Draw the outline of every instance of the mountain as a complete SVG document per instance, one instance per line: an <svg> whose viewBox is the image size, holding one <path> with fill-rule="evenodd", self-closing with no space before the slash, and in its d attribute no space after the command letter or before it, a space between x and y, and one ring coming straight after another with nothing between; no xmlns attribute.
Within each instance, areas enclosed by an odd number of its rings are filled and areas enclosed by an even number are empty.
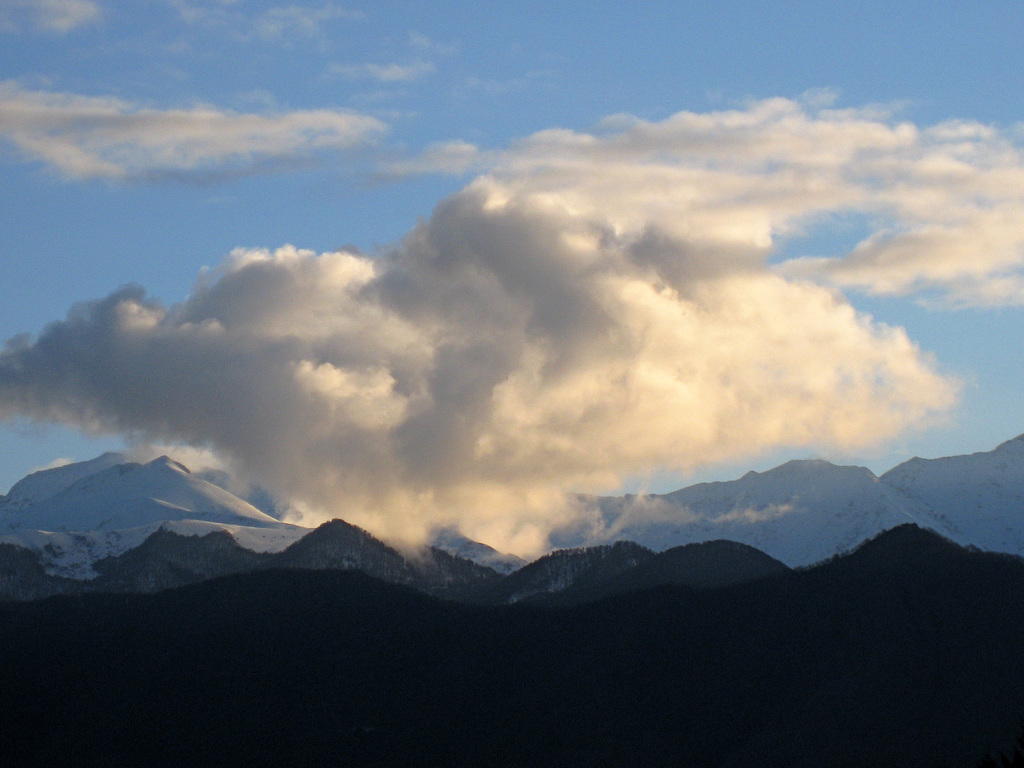
<svg viewBox="0 0 1024 768"><path fill-rule="evenodd" d="M431 546L457 557L469 560L504 574L510 573L524 566L526 561L514 555L500 552L485 544L470 539L460 534L455 530L448 528L436 532L430 542Z"/></svg>
<svg viewBox="0 0 1024 768"><path fill-rule="evenodd" d="M559 548L629 539L658 552L685 543L724 539L748 544L791 566L805 566L847 551L877 533L912 522L956 542L987 550L1024 555L1024 439L1022 435L988 452L929 460L914 458L877 477L864 467L838 466L822 460L791 461L763 473L751 472L734 481L697 484L668 494L587 499L596 517L555 533L551 541Z"/></svg>
<svg viewBox="0 0 1024 768"><path fill-rule="evenodd" d="M13 496L21 482L12 488L13 502L8 500L0 510L0 530L12 532L24 529L54 531L90 531L121 530L169 520L201 520L223 524L278 528L283 524L215 485L191 475L187 468L167 457L163 456L143 465L131 462L115 464L77 478L71 483L51 494L55 487L48 483L45 494ZM51 478L39 478L38 473L28 478L37 480L28 489L33 492ZM48 471L73 470L77 474L85 469L76 464Z"/></svg>
<svg viewBox="0 0 1024 768"><path fill-rule="evenodd" d="M712 589L750 582L779 575L790 570L786 565L755 548L734 541L714 540L705 542L677 546L656 554L603 585L603 594L613 594L671 585L700 589Z"/></svg>
<svg viewBox="0 0 1024 768"><path fill-rule="evenodd" d="M721 539L745 543L791 566L807 565L846 551L875 534L907 522L916 522L948 534L953 533L924 504L910 499L882 481L864 467L838 466L821 460L791 461L764 473L749 472L738 480L698 484L664 495L597 498L594 503L600 515L596 529L570 529L557 533L554 540L559 546L579 544L580 538L630 540L657 551L684 544Z"/></svg>
<svg viewBox="0 0 1024 768"><path fill-rule="evenodd" d="M259 552L278 552L308 533L311 529L283 523L277 517L288 509L260 487L243 488L244 500L228 490L238 485L226 471L206 469L193 473L183 465L164 456L142 465L128 461L121 453L107 453L95 459L34 472L14 485L6 497L0 497L0 542L25 547L40 554L45 568L49 574L73 578L95 578L94 562L136 548L158 529L199 537L216 530L228 531L243 548ZM439 532L435 539L436 549L507 574L525 562L449 530Z"/></svg>
<svg viewBox="0 0 1024 768"><path fill-rule="evenodd" d="M992 451L935 459L914 458L883 474L880 480L911 500L928 508L956 539L987 550L1024 554L1024 435L999 445Z"/></svg>
<svg viewBox="0 0 1024 768"><path fill-rule="evenodd" d="M261 551L239 544L236 529L209 528L200 534L190 527L178 533L171 522L155 528L137 545L92 561L90 578L73 578L46 568L39 552L9 544L0 544L0 600L32 600L59 594L154 592L233 574L271 569L332 570L358 571L385 582L413 587L421 592L458 599L482 591L501 578L494 570L432 548L404 555L362 530L337 519L315 528L279 552Z"/></svg>
<svg viewBox="0 0 1024 768"><path fill-rule="evenodd" d="M202 535L215 530L226 530L243 546L256 551L279 551L309 530L280 522L219 487L191 474L187 468L165 456L144 464L124 462L121 455L108 453L94 460L36 472L16 484L0 506L0 542L20 546L38 553L48 574L80 579L96 577L95 562L136 548L159 528L183 534Z"/></svg>
<svg viewBox="0 0 1024 768"><path fill-rule="evenodd" d="M125 461L123 455L110 453L93 460L36 472L16 484L0 505L0 598L25 600L63 593L156 591L229 574L275 567L311 569L356 569L392 583L407 584L427 592L456 596L498 577L493 570L431 547L415 553L400 553L361 530L337 519L314 529L285 524L227 491L231 478L224 472L194 474L165 455L144 465ZM478 544L474 553L514 567L515 561ZM474 543L466 539L460 546L470 548Z"/></svg>
<svg viewBox="0 0 1024 768"><path fill-rule="evenodd" d="M229 576L149 595L78 595L20 604L0 604L0 699L13 705L0 708L0 752L11 765L181 766L201 763L222 766L316 766L637 765L701 768L862 768L972 768L982 755L1012 746L1023 712L1024 563L1018 558L965 550L924 530L900 526L825 564L741 584L699 590L665 585L577 606L477 606L443 601L351 571L270 570Z"/></svg>
<svg viewBox="0 0 1024 768"><path fill-rule="evenodd" d="M629 541L606 545L555 551L468 596L475 602L510 603L525 602L550 605L576 605L595 601L614 595L671 585L696 589L709 589L749 582L788 572L787 566L754 548L734 542L721 540L680 546L658 553Z"/></svg>
<svg viewBox="0 0 1024 768"><path fill-rule="evenodd" d="M652 556L650 550L631 542L618 542L614 544L555 551L519 569L475 596L477 600L487 602L513 603L529 599L549 597L556 594L568 601L573 601L573 594L593 591L604 582L632 569Z"/></svg>
<svg viewBox="0 0 1024 768"><path fill-rule="evenodd" d="M125 458L121 453L107 452L92 460L72 463L37 471L26 476L13 485L5 497L0 498L0 515L7 515L51 498L83 478L125 462Z"/></svg>
<svg viewBox="0 0 1024 768"><path fill-rule="evenodd" d="M79 581L73 579L57 576L47 572L37 552L24 547L6 543L0 543L0 600L11 600L26 601L68 592L78 591Z"/></svg>
<svg viewBox="0 0 1024 768"><path fill-rule="evenodd" d="M120 592L154 592L231 574L255 571L269 566L273 555L253 551L240 546L227 530L214 530L204 535L183 535L164 528L158 528L139 545L120 554L99 559L93 566L98 575L93 580L77 582L77 591Z"/></svg>
<svg viewBox="0 0 1024 768"><path fill-rule="evenodd" d="M340 520L334 520L323 524L271 559L270 566L314 570L329 569L358 571L390 583L412 586L428 593L452 596L497 580L498 574L493 570L432 547L405 555L390 547L363 530Z"/></svg>

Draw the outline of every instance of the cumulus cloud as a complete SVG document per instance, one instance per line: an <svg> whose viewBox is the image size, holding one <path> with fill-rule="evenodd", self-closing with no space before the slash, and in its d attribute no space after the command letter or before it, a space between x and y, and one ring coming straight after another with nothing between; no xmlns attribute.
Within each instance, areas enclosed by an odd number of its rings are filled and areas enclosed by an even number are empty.
<svg viewBox="0 0 1024 768"><path fill-rule="evenodd" d="M833 289L774 273L765 263L776 225L762 218L777 205L787 212L822 195L775 179L760 192L741 185L742 173L714 169L704 177L657 146L659 127L631 126L599 138L559 132L536 136L513 148L504 164L444 201L399 243L375 255L237 249L218 270L202 275L186 302L166 307L134 286L78 307L37 336L11 339L0 356L0 418L27 416L155 442L181 443L210 449L284 497L311 522L337 515L388 538L418 541L437 526L449 526L503 549L526 554L542 549L548 533L579 513L567 491L610 491L625 478L656 469L686 469L779 446L864 446L890 437L953 405L957 390L903 332L859 314ZM724 166L734 161L743 142L708 128ZM851 196L842 190L830 193L838 206ZM767 189L788 193L776 204ZM821 152L837 152L823 137Z"/></svg>
<svg viewBox="0 0 1024 768"><path fill-rule="evenodd" d="M158 110L112 98L23 89L16 81L0 82L0 136L15 145L25 156L44 162L58 172L72 178L98 178L135 179L171 174L245 172L272 162L307 159L326 151L335 151L366 144L384 132L387 126L375 118L347 111L320 109L267 114L239 113L204 104L183 109Z"/></svg>
<svg viewBox="0 0 1024 768"><path fill-rule="evenodd" d="M3 0L0 4L0 30L12 32L30 28L63 34L80 27L92 24L100 20L102 13L100 6L91 0Z"/></svg>

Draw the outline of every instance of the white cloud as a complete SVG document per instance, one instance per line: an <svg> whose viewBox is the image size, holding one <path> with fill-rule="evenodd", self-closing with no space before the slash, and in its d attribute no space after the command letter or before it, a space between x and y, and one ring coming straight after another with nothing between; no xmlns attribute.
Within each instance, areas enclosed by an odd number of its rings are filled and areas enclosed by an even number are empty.
<svg viewBox="0 0 1024 768"><path fill-rule="evenodd" d="M872 229L858 246L845 255L810 255L780 264L780 273L881 294L906 295L922 291L949 303L986 305L1024 302L1024 232L1018 225L1024 206L1024 156L1012 136L976 123L957 121L926 128L895 120L879 107L856 110L817 109L785 98L751 103L746 109L701 114L684 112L657 123L617 115L590 133L565 130L544 130L502 151L484 152L464 143L448 154L432 147L421 157L395 167L399 170L465 172L468 158L491 171L477 186L493 185L493 199L527 196L578 215L604 217L617 233L638 232L651 224L688 241L732 245L760 262L809 228L832 217L860 215Z"/></svg>
<svg viewBox="0 0 1024 768"><path fill-rule="evenodd" d="M307 158L324 151L344 149L370 142L387 128L378 119L357 113L324 109L265 114L238 113L203 104L184 109L157 110L113 98L28 90L11 81L0 83L0 135L18 147L25 156L41 161L71 178L137 178L168 173L246 171L269 161Z"/></svg>
<svg viewBox="0 0 1024 768"><path fill-rule="evenodd" d="M29 27L62 34L67 33L77 28L98 22L102 16L102 11L99 5L91 0L3 0L0 4L0 31L17 31Z"/></svg>

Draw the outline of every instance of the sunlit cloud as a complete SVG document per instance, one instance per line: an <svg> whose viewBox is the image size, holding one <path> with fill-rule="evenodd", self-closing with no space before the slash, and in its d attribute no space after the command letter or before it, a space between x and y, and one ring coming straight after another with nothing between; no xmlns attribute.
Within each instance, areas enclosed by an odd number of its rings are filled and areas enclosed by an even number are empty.
<svg viewBox="0 0 1024 768"><path fill-rule="evenodd" d="M73 178L135 179L174 173L236 171L260 167L267 162L309 159L325 152L341 150L369 143L386 131L387 126L373 117L347 111L322 109L260 114L234 112L206 104L180 109L154 109L115 98L29 90L10 80L0 84L0 136L18 148L25 157L42 162L60 174Z"/></svg>
<svg viewBox="0 0 1024 768"><path fill-rule="evenodd" d="M502 195L527 195L580 215L604 217L617 233L638 232L651 224L689 242L732 243L739 249L752 249L759 264L828 219L854 215L862 217L870 231L850 252L786 258L777 267L780 274L883 295L928 295L930 301L986 305L1024 302L1024 231L1018 226L1024 203L1024 157L1012 134L972 122L955 121L924 128L897 119L882 107L836 110L816 98L806 102L782 99L753 102L747 108L708 113L681 112L657 123L622 115L611 117L591 132L547 129L502 150L483 150L463 141L434 146L418 157L394 163L395 173L487 171Z"/></svg>
<svg viewBox="0 0 1024 768"><path fill-rule="evenodd" d="M102 18L102 10L98 3L88 0L4 0L0 5L0 31L14 32L26 29L34 29L63 34L78 28L96 23Z"/></svg>

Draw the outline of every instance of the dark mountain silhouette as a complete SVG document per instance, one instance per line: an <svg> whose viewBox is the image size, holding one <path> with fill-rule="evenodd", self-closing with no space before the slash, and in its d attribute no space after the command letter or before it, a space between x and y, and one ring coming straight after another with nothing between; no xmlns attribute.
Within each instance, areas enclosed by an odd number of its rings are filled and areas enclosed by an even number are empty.
<svg viewBox="0 0 1024 768"><path fill-rule="evenodd" d="M233 575L155 594L79 595L0 605L0 701L0 753L10 765L466 766L627 765L687 766L973 768L981 755L1011 751L1024 707L1024 563L1018 558L964 550L910 527L883 534L851 554L808 569L720 588L656 587L575 606L478 606L441 600L349 570L273 570Z"/></svg>
<svg viewBox="0 0 1024 768"><path fill-rule="evenodd" d="M100 576L92 583L86 582L92 591L127 592L154 592L228 574L248 572L268 566L273 556L247 550L238 545L227 531L215 531L203 536L185 536L159 528L139 546L120 555L99 560L93 566Z"/></svg>
<svg viewBox="0 0 1024 768"><path fill-rule="evenodd" d="M422 591L456 598L500 580L500 576L492 570L433 548L404 555L357 527L336 519L322 525L279 553L256 553L242 547L225 531L215 531L202 536L190 536L159 529L137 547L118 555L101 559L92 566L99 575L86 581L51 576L45 572L38 555L26 549L0 543L0 599L30 600L65 593L110 592L154 592L232 574L277 568L357 570L386 582L412 586Z"/></svg>
<svg viewBox="0 0 1024 768"><path fill-rule="evenodd" d="M497 572L432 547L405 555L390 547L360 528L339 520L333 520L320 526L268 561L272 567L356 570L387 582L411 586L432 594L460 594L463 590L500 580Z"/></svg>
<svg viewBox="0 0 1024 768"><path fill-rule="evenodd" d="M579 602L588 594L599 594L600 586L653 557L653 552L632 542L618 542L610 545L558 550L528 564L476 594L475 599L480 602L514 603L526 600L540 601L551 600L558 594L567 602Z"/></svg>
<svg viewBox="0 0 1024 768"><path fill-rule="evenodd" d="M0 597L19 600L36 599L56 594L95 592L154 592L226 575L276 568L356 570L390 583L410 586L432 595L480 603L506 603L526 600L562 604L582 603L621 592L666 584L684 585L699 588L739 583L786 570L784 565L748 546L727 542L688 545L657 554L630 542L558 551L503 577L493 570L432 547L412 553L400 553L359 528L337 519L317 528L279 553L256 553L239 546L226 531L215 531L203 536L190 536L159 529L136 548L97 561L93 566L98 576L90 580L76 580L46 575L37 555L28 550L0 544Z"/></svg>
<svg viewBox="0 0 1024 768"><path fill-rule="evenodd" d="M590 602L616 594L668 585L703 589L747 582L788 571L787 566L754 548L734 542L715 541L676 547L657 554L632 542L621 542L611 545L557 551L523 567L499 582L491 584L473 596L477 602L509 603L522 601L555 605L571 605Z"/></svg>
<svg viewBox="0 0 1024 768"><path fill-rule="evenodd" d="M717 588L757 580L789 571L788 566L751 546L732 541L717 540L707 542L683 545L666 550L643 562L610 582L605 590L609 594L666 585L688 586L697 589Z"/></svg>
<svg viewBox="0 0 1024 768"><path fill-rule="evenodd" d="M13 600L30 600L71 591L77 591L78 582L47 574L37 554L25 548L0 542L0 599Z"/></svg>

